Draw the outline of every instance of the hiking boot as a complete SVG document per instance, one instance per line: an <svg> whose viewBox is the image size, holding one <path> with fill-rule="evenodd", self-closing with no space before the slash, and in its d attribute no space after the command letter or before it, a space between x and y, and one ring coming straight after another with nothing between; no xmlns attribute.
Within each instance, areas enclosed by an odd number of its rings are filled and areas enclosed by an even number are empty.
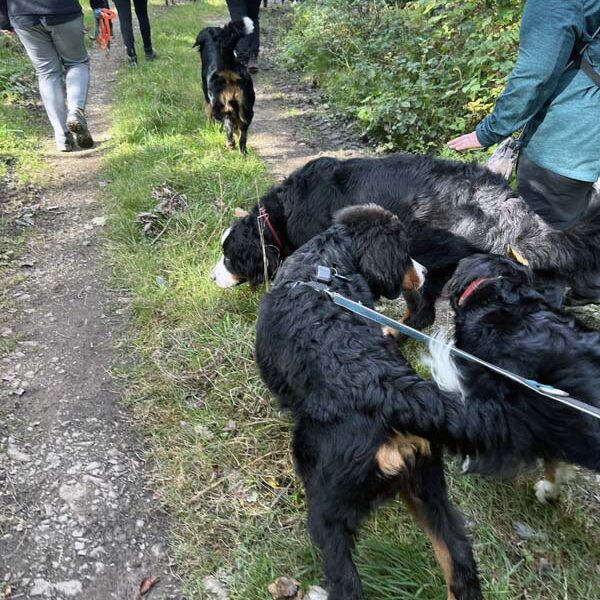
<svg viewBox="0 0 600 600"><path fill-rule="evenodd" d="M248 61L247 66L249 72L253 74L257 73L259 70L258 64L256 58L253 58Z"/></svg>
<svg viewBox="0 0 600 600"><path fill-rule="evenodd" d="M61 139L56 139L56 147L58 151L63 152L70 152L74 150L75 146L75 142L72 133L68 130Z"/></svg>
<svg viewBox="0 0 600 600"><path fill-rule="evenodd" d="M152 48L148 50L145 49L144 52L146 60L151 61L155 60L157 58L157 54Z"/></svg>
<svg viewBox="0 0 600 600"><path fill-rule="evenodd" d="M86 119L83 110L78 108L69 113L67 120L67 126L70 131L75 134L76 140L79 147L83 149L91 148L94 144L92 137L89 131Z"/></svg>

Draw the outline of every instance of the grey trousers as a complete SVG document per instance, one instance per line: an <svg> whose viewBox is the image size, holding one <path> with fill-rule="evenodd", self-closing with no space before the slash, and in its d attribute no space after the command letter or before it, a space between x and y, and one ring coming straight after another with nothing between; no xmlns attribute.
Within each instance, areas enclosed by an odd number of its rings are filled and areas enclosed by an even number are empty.
<svg viewBox="0 0 600 600"><path fill-rule="evenodd" d="M54 132L57 142L63 141L68 130L66 124L68 113L78 109L85 109L89 85L89 57L84 43L83 24L83 16L58 25L49 25L41 24L25 28L14 28L35 69L39 84L41 98ZM63 88L63 74L65 84Z"/></svg>

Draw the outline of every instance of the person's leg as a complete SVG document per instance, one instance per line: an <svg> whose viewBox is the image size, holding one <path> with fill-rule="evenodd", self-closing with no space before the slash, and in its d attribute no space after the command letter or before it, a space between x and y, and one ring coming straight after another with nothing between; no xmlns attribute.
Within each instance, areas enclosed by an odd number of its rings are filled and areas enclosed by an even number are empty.
<svg viewBox="0 0 600 600"><path fill-rule="evenodd" d="M589 205L593 186L591 182L578 181L555 173L538 165L525 157L521 156L519 160L517 175L518 192L532 210L542 217L546 222L556 229L561 230L567 229L579 221L584 215ZM536 287L547 299L552 305L561 306L566 289L565 284L555 278L537 274L535 282ZM592 285L587 289L586 297L600 297L600 277L598 277L598 286ZM594 296L587 296L590 292L594 292ZM585 290L577 290L578 295Z"/></svg>
<svg viewBox="0 0 600 600"><path fill-rule="evenodd" d="M132 21L131 0L114 0L117 11L120 24L121 32L126 51L132 65L136 64L136 55L134 38Z"/></svg>
<svg viewBox="0 0 600 600"><path fill-rule="evenodd" d="M93 141L88 128L84 113L86 105L89 86L89 57L84 43L83 28L83 17L81 16L67 22L58 25L46 26L52 35L52 40L64 66L68 116L67 117L67 126L71 132L75 133L78 145L82 148L89 148L93 146Z"/></svg>
<svg viewBox="0 0 600 600"><path fill-rule="evenodd" d="M227 3L230 15L231 21L241 21L245 16L249 16L248 9L249 0L227 0ZM248 41L251 36L244 36L238 43L236 49L236 53L238 60L244 64L247 64L251 57L250 52L250 46Z"/></svg>
<svg viewBox="0 0 600 600"><path fill-rule="evenodd" d="M54 45L50 32L42 25L37 25L32 27L15 29L16 33L23 45L35 69L39 85L41 99L53 129L57 146L61 150L66 151L74 149L72 137L66 125L67 113L65 103L65 96L62 81L63 66L59 55Z"/></svg>
<svg viewBox="0 0 600 600"><path fill-rule="evenodd" d="M156 56L153 49L151 38L151 30L147 6L148 0L133 0L136 14L138 21L143 42L144 52L147 58L151 60Z"/></svg>
<svg viewBox="0 0 600 600"><path fill-rule="evenodd" d="M246 41L248 45L248 53L251 61L255 64L259 53L260 45L259 39L260 37L260 25L259 20L260 4L260 0L247 0L247 7L248 15L253 21L254 25L254 29L253 33L246 37L241 41Z"/></svg>
<svg viewBox="0 0 600 600"><path fill-rule="evenodd" d="M95 40L97 39L99 33L100 27L100 9L96 9L93 11L95 23L95 28L93 36L90 36L90 39Z"/></svg>
<svg viewBox="0 0 600 600"><path fill-rule="evenodd" d="M556 229L561 230L567 229L579 221L585 213L589 205L593 183L581 181L562 176L538 165L525 157L520 157L517 174L518 192L528 205L548 223Z"/></svg>

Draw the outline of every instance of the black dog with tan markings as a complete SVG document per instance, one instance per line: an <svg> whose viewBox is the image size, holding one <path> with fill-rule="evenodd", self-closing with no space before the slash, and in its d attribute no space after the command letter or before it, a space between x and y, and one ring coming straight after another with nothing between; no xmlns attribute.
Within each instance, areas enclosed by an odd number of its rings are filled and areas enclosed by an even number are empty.
<svg viewBox="0 0 600 600"><path fill-rule="evenodd" d="M399 494L430 538L448 586L448 597L455 600L477 600L482 599L476 565L460 516L449 502L444 477L441 446L434 441L450 421L461 431L464 415L455 413L452 407L461 407L460 397L448 398L431 382L423 381L402 356L394 339L385 335L378 326L335 305L327 296L300 282L312 282L318 265L336 269L329 288L371 307L378 297L396 298L404 290L415 290L423 285L425 269L409 257L407 232L398 218L377 205L348 207L337 214L334 225L302 246L283 263L272 288L262 301L257 324L256 357L263 379L285 409L290 411L294 420L293 449L296 467L307 491L309 532L321 551L324 571L329 585L329 600L360 600L363 596L360 581L352 558L353 536L365 516L381 501Z"/></svg>
<svg viewBox="0 0 600 600"><path fill-rule="evenodd" d="M236 60L234 51L239 39L253 32L254 26L251 18L245 17L242 21L234 21L221 28L217 27L208 27L199 32L193 47L198 47L201 56L202 70L202 86L206 104L206 113L210 118L222 123L226 133L228 148L235 148L235 134L239 135L239 151L246 154L247 132L253 118L253 109L255 101L255 94L252 79L245 65Z"/></svg>
<svg viewBox="0 0 600 600"><path fill-rule="evenodd" d="M600 333L578 322L572 315L550 306L532 286L532 273L526 268L503 256L478 254L462 260L446 287L455 316L455 340L458 347L509 371L558 388L591 405L600 408ZM535 464L540 458L546 462L546 478L536 485L536 495L541 502L553 499L558 495L560 483L567 475L567 468L559 463L576 464L600 473L600 421L535 393L474 363L450 358L449 349L434 344L432 370L434 378L443 389L462 392L465 399L465 443L462 450L469 455L468 470L493 475L511 476L525 466Z"/></svg>

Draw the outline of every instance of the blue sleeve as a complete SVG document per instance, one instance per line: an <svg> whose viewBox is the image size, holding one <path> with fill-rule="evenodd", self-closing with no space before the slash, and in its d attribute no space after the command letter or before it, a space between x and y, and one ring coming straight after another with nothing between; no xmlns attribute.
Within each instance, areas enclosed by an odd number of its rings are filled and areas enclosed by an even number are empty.
<svg viewBox="0 0 600 600"><path fill-rule="evenodd" d="M569 61L577 40L581 35L583 24L583 8L581 0L527 0L523 11L518 58L504 90L497 100L492 113L479 123L476 129L478 140L485 147L491 146L520 129L539 111L555 90L561 75Z"/></svg>

